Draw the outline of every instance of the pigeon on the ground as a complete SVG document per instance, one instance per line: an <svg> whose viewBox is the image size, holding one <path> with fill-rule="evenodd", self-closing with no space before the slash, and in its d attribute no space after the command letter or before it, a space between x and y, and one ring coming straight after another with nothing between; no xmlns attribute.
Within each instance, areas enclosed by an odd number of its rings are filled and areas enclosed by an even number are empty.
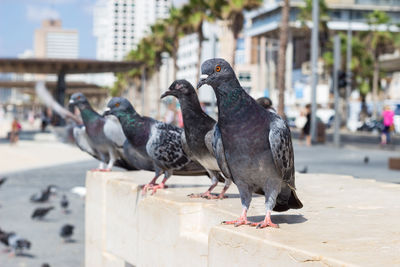
<svg viewBox="0 0 400 267"><path fill-rule="evenodd" d="M44 263L40 266L43 267L50 267L50 266L48 263Z"/></svg>
<svg viewBox="0 0 400 267"><path fill-rule="evenodd" d="M297 210L303 206L301 202L297 197L295 190L294 156L291 138L290 129L282 118L275 113L269 111L260 106L256 101L245 92L239 83L231 66L224 59L210 59L203 63L201 69L202 74L198 84L198 88L205 84L212 86L217 97L218 111L218 120L216 132L221 135L227 167L230 172L233 182L237 185L240 195L243 210L240 219L224 223L237 225L248 224L261 228L269 226L274 227L279 227L271 221L271 211L285 211L292 208ZM265 194L266 219L259 223L252 223L247 220L247 212L254 192Z"/></svg>
<svg viewBox="0 0 400 267"><path fill-rule="evenodd" d="M24 249L30 249L31 245L30 241L24 238L19 237L16 233L12 232L5 232L0 229L0 242L4 244L7 248L11 249L15 254L16 255L22 254Z"/></svg>
<svg viewBox="0 0 400 267"><path fill-rule="evenodd" d="M6 182L7 178L8 177L0 177L0 187Z"/></svg>
<svg viewBox="0 0 400 267"><path fill-rule="evenodd" d="M367 164L369 163L369 158L370 157L366 156L364 158L364 163Z"/></svg>
<svg viewBox="0 0 400 267"><path fill-rule="evenodd" d="M304 166L304 168L298 172L304 174L308 172L308 166Z"/></svg>
<svg viewBox="0 0 400 267"><path fill-rule="evenodd" d="M107 138L104 132L104 128L107 122L106 119L95 111L93 109L86 98L82 93L74 93L70 99L70 105L77 106L81 113L84 126L78 127L74 127L73 133L76 143L80 149L88 153L100 161L99 168L96 170L103 171L110 171L114 165L130 170L136 170L136 168L125 161L110 139ZM103 166L105 162L108 166Z"/></svg>
<svg viewBox="0 0 400 267"><path fill-rule="evenodd" d="M48 185L47 188L39 193L36 193L30 197L30 201L33 202L41 203L46 202L49 200L50 196L56 192L56 186L52 185Z"/></svg>
<svg viewBox="0 0 400 267"><path fill-rule="evenodd" d="M62 237L66 243L69 239L70 241L73 234L74 226L69 224L64 224L60 230L60 237Z"/></svg>
<svg viewBox="0 0 400 267"><path fill-rule="evenodd" d="M64 212L66 213L67 210L69 205L69 202L66 196L67 195L62 195L62 198L60 202L60 205Z"/></svg>
<svg viewBox="0 0 400 267"><path fill-rule="evenodd" d="M53 205L52 207L40 208L35 209L31 216L32 219L36 219L40 220L44 218L52 209L54 209Z"/></svg>
<svg viewBox="0 0 400 267"><path fill-rule="evenodd" d="M212 181L212 185L206 192L199 195L189 195L192 197L201 197L211 199L216 198L223 199L226 191L229 187L231 183L230 179L221 176L221 171L219 167L211 144L213 133L213 129L216 123L216 121L206 114L202 109L194 88L187 80L177 80L171 84L168 91L163 94L161 98L168 96L175 96L179 101L182 111L184 126L184 132L182 136L182 141L183 149L190 158L197 161L207 170ZM217 186L218 181L225 182L225 186L218 196L211 195L211 191Z"/></svg>
<svg viewBox="0 0 400 267"><path fill-rule="evenodd" d="M181 175L193 175L201 173L206 174L204 168L196 162L189 159L183 150L182 146L181 137L183 130L175 126L161 122L151 118L139 115L135 110L128 100L124 98L113 97L107 105L108 109L106 113L116 116L119 120L122 126L123 131L130 144L132 158L135 162L135 166L140 166L139 168L144 170L155 169L155 176L148 184L143 187L143 195L149 189L153 190L152 195L158 190L165 187L165 183L171 175L180 172ZM164 173L164 180L158 186L156 183L157 178Z"/></svg>

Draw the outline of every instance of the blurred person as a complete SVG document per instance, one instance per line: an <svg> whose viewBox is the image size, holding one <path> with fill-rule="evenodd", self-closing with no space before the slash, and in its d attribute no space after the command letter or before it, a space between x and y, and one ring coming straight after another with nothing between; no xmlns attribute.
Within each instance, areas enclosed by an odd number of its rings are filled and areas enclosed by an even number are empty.
<svg viewBox="0 0 400 267"><path fill-rule="evenodd" d="M13 122L12 120L11 129L10 140L10 144L16 144L18 142L19 138L19 133L22 127L21 126L16 117L15 116Z"/></svg>
<svg viewBox="0 0 400 267"><path fill-rule="evenodd" d="M385 145L391 142L391 133L394 129L394 112L395 111L391 110L390 106L386 105L382 113L383 121L383 127L384 125L381 135L381 145Z"/></svg>
<svg viewBox="0 0 400 267"><path fill-rule="evenodd" d="M310 133L311 127L311 104L307 104L306 106L305 113L306 118L306 122L302 130L302 135L305 136L306 140L306 144L307 146L311 146L311 137Z"/></svg>

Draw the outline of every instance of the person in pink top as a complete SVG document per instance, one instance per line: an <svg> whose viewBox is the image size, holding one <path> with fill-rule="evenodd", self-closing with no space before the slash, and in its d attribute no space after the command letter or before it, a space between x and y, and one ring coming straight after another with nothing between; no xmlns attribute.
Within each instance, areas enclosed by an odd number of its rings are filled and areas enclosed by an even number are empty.
<svg viewBox="0 0 400 267"><path fill-rule="evenodd" d="M389 106L385 106L383 113L382 111L383 122L384 128L381 135L381 144L383 145L387 145L385 144L390 143L390 134L393 128L394 124L394 112Z"/></svg>

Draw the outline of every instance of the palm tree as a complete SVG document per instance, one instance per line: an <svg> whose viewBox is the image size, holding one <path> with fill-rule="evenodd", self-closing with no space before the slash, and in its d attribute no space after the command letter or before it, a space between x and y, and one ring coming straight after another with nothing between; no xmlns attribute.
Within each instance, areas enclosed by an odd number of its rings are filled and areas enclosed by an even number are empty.
<svg viewBox="0 0 400 267"><path fill-rule="evenodd" d="M244 22L244 16L243 12L246 10L247 11L257 8L261 6L264 0L225 0L222 9L222 14L224 18L228 20L228 25L232 32L234 41L233 45L232 56L232 66L234 69L235 63L235 53L240 32L242 31Z"/></svg>
<svg viewBox="0 0 400 267"><path fill-rule="evenodd" d="M328 8L324 0L319 0L319 41L320 53L322 56L325 51L326 53L326 46L329 41L329 31L327 23L329 20ZM312 31L307 27L307 23L312 23L312 4L313 0L305 0L305 6L300 8L300 12L298 16L304 29L306 29L307 34L310 35Z"/></svg>
<svg viewBox="0 0 400 267"><path fill-rule="evenodd" d="M202 44L205 38L203 31L203 25L205 21L212 22L216 20L220 15L220 5L221 1L192 0L190 0L187 4L182 7L182 13L185 23L182 25L184 34L196 33L198 38L199 45L197 57L197 75L196 73L197 80L200 76L200 70L202 55Z"/></svg>
<svg viewBox="0 0 400 267"><path fill-rule="evenodd" d="M284 116L284 112L285 84L286 62L286 52L288 39L289 23L289 18L290 4L289 0L285 0L282 9L282 20L280 30L280 43L278 63L278 78L277 83L279 91L278 115Z"/></svg>
<svg viewBox="0 0 400 267"><path fill-rule="evenodd" d="M373 107L373 117L376 118L377 114L378 82L379 84L379 57L384 54L389 53L393 53L396 40L397 36L389 31L390 22L390 18L385 12L376 10L371 13L367 15L367 19L370 29L366 35L365 34L364 40L367 45L367 49L372 56L373 60L373 76L372 93L374 106ZM383 31L378 29L378 27L386 24L387 28Z"/></svg>

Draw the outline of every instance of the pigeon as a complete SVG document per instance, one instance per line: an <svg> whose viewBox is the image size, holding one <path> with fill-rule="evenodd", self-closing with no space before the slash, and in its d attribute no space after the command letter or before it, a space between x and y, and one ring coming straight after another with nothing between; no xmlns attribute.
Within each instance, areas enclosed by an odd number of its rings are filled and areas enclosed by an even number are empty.
<svg viewBox="0 0 400 267"><path fill-rule="evenodd" d="M60 238L61 236L64 240L64 242L70 241L73 234L74 226L69 224L64 224L60 230Z"/></svg>
<svg viewBox="0 0 400 267"><path fill-rule="evenodd" d="M8 177L0 177L0 187L6 182L7 178Z"/></svg>
<svg viewBox="0 0 400 267"><path fill-rule="evenodd" d="M257 99L256 102L260 105L266 109L271 110L269 111L273 111L275 112L274 108L273 107L272 100L270 98L266 97L261 97Z"/></svg>
<svg viewBox="0 0 400 267"><path fill-rule="evenodd" d="M66 196L67 195L63 195L60 203L61 208L63 209L66 214L69 204L69 202Z"/></svg>
<svg viewBox="0 0 400 267"><path fill-rule="evenodd" d="M258 228L271 227L279 227L271 221L271 211L285 211L289 209L299 209L303 206L296 194L295 185L294 156L290 130L286 122L277 114L263 108L250 96L244 91L236 77L232 68L225 60L216 58L205 61L201 67L201 76L197 88L207 83L212 87L217 97L218 113L218 122L216 126L216 136L220 135L224 149L225 159L224 163L230 173L231 178L238 188L243 209L241 215L238 220L223 222L227 224L241 225L249 224ZM247 221L247 214L252 198L252 193L262 193L265 197L266 216L262 222L256 223Z"/></svg>
<svg viewBox="0 0 400 267"><path fill-rule="evenodd" d="M45 216L53 209L55 208L52 206L49 207L43 208L39 208L35 209L31 216L32 219L36 219L40 220L44 218L44 216Z"/></svg>
<svg viewBox="0 0 400 267"><path fill-rule="evenodd" d="M43 267L50 267L50 266L48 263L44 263L40 266Z"/></svg>
<svg viewBox="0 0 400 267"><path fill-rule="evenodd" d="M110 139L105 136L104 130L107 120L95 111L93 109L86 98L82 93L74 93L70 99L70 105L79 107L84 125L80 126L74 127L73 132L74 138L78 147L100 161L97 171L110 171L114 165L130 170L138 170L133 166L132 166L122 159L123 157L116 148ZM106 161L107 166L104 165Z"/></svg>
<svg viewBox="0 0 400 267"><path fill-rule="evenodd" d="M212 185L205 193L198 195L189 195L192 197L201 197L209 199L218 198L223 199L226 191L229 187L231 183L231 180L220 175L221 171L219 167L213 151L211 142L213 134L213 129L216 123L216 121L204 112L201 107L195 90L189 82L185 80L177 80L171 84L168 91L167 91L160 97L173 96L178 98L182 111L184 126L184 132L182 136L182 146L191 159L198 161L207 171L212 181ZM217 185L218 181L225 182L225 185L221 193L217 196L212 195L211 192ZM206 137L208 133L208 139Z"/></svg>
<svg viewBox="0 0 400 267"><path fill-rule="evenodd" d="M4 245L12 250L15 254L16 255L22 254L24 249L30 249L31 245L30 241L24 238L19 237L16 233L12 232L5 232L0 229L0 242L4 244Z"/></svg>
<svg viewBox="0 0 400 267"><path fill-rule="evenodd" d="M304 166L304 168L298 172L304 174L308 172L308 166Z"/></svg>
<svg viewBox="0 0 400 267"><path fill-rule="evenodd" d="M52 185L49 185L46 189L39 193L37 193L31 196L30 199L31 202L41 203L46 202L49 200L51 194L56 192L56 186Z"/></svg>
<svg viewBox="0 0 400 267"><path fill-rule="evenodd" d="M122 126L123 131L129 142L129 146L131 155L131 160L135 161L135 166L140 166L139 168L145 170L150 170L154 169L155 175L151 181L143 187L142 193L145 194L148 189L152 189L152 195L159 189L165 188L165 183L172 174L189 175L207 174L204 168L196 162L189 159L182 147L181 136L184 130L175 126L161 122L151 118L139 115L127 99L118 97L113 97L107 105L106 115L113 115L118 118ZM156 183L157 178L164 173L164 180L158 186Z"/></svg>
<svg viewBox="0 0 400 267"><path fill-rule="evenodd" d="M364 158L364 163L367 164L369 163L369 158L370 157L366 156Z"/></svg>

